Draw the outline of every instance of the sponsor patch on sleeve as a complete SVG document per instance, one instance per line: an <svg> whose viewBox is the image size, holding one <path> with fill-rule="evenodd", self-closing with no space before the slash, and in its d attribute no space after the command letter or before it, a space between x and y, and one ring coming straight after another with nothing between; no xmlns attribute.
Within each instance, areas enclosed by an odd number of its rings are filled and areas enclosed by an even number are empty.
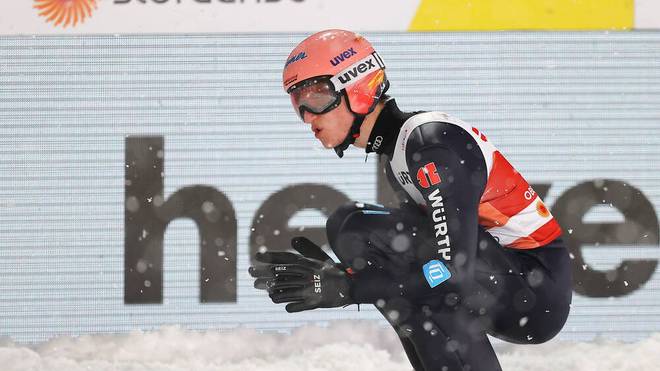
<svg viewBox="0 0 660 371"><path fill-rule="evenodd" d="M441 261L437 260L432 260L423 265L423 272L426 279L431 288L433 288L448 280L451 276L450 272L445 265Z"/></svg>

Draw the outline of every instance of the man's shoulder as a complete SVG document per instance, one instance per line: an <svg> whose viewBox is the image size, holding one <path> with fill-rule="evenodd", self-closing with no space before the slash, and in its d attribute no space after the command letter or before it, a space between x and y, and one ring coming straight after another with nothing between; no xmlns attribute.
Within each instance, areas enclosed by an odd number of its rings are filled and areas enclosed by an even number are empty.
<svg viewBox="0 0 660 371"><path fill-rule="evenodd" d="M493 155L498 150L478 129L467 123L446 113L440 112L426 112L415 115L405 122L401 129L394 151L392 161L398 163L401 168L405 162L407 168L411 164L418 164L421 160L422 152L439 159L449 156L462 159L474 169L485 164L488 173L492 167Z"/></svg>
<svg viewBox="0 0 660 371"><path fill-rule="evenodd" d="M444 143L448 144L454 142L459 138L470 140L470 136L469 132L472 127L463 121L447 113L436 111L418 113L411 117L405 122L400 131L398 136L395 150L407 153L425 146L432 145L441 145Z"/></svg>

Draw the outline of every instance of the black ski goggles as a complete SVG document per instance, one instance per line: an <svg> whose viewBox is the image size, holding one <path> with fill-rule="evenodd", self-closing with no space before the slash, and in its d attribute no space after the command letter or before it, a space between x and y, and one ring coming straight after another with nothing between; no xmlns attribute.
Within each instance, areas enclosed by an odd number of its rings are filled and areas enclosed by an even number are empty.
<svg viewBox="0 0 660 371"><path fill-rule="evenodd" d="M328 112L337 107L341 101L341 93L335 90L334 85L327 76L323 78L316 78L305 81L300 85L293 86L289 92L292 104L298 115L302 119L305 111L315 114L323 114Z"/></svg>

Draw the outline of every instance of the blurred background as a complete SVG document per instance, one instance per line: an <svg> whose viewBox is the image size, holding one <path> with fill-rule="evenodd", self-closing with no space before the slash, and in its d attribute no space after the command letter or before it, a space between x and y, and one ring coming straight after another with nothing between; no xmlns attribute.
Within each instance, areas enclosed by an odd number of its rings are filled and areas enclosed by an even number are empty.
<svg viewBox="0 0 660 371"><path fill-rule="evenodd" d="M313 325L312 335L336 338L346 320L362 335L390 333L377 311L367 306L289 314L254 288L247 272L251 257L262 246L287 248L290 237L302 234L323 245L325 217L348 199L388 204L395 201L380 173L378 157L351 148L343 160L321 147L296 116L281 86L281 70L290 50L307 35L325 28L344 28L364 33L385 61L392 94L403 110L440 110L458 117L482 130L536 189L563 227L574 261L575 292L571 316L556 341L597 343L601 339L623 342L659 341L660 323L659 228L660 176L660 30L660 3L647 0L455 1L233 0L34 0L0 4L0 333L11 347L37 351L36 367L47 367L43 360L80 336L102 336L71 348L95 348L136 331L156 331L176 344L188 339L199 349L189 332L232 337L249 347L262 334L275 343ZM400 355L395 337L382 350ZM8 356L15 369L21 356ZM158 211L165 204L172 211L165 216ZM406 369L405 360L391 369ZM150 341L147 332L137 342Z"/></svg>

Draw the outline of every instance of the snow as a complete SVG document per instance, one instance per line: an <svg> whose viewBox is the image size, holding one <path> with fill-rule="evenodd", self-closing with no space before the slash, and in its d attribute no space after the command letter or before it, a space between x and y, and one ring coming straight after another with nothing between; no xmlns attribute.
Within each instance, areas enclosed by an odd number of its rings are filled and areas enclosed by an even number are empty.
<svg viewBox="0 0 660 371"><path fill-rule="evenodd" d="M411 368L393 331L372 322L339 321L327 327L307 326L294 330L291 334L259 331L243 328L224 331L195 332L176 327L166 327L154 332L137 332L119 335L95 335L56 338L45 343L29 346L6 340L0 344L0 363L5 371L70 370L110 370L135 371L158 370L168 371L201 370L243 371L248 370L271 371L318 371L346 369L368 371L409 371ZM518 370L553 371L560 370L583 371L621 371L660 370L660 333L636 343L623 343L598 339L589 343L555 340L539 345L514 345L497 342L495 347L504 370Z"/></svg>

